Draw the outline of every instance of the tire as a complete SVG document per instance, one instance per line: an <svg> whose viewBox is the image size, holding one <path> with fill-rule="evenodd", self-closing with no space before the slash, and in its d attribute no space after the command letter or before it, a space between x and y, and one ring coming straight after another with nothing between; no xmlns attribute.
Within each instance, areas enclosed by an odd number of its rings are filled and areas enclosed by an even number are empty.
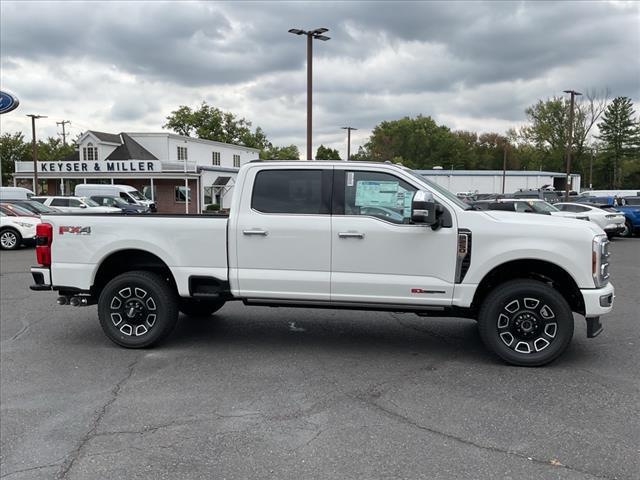
<svg viewBox="0 0 640 480"><path fill-rule="evenodd" d="M0 232L0 248L7 250L15 250L19 248L22 242L22 238L20 233L12 228L6 228Z"/></svg>
<svg viewBox="0 0 640 480"><path fill-rule="evenodd" d="M128 348L142 348L149 347L160 342L173 330L178 318L178 305L176 293L163 277L155 273L144 271L132 271L120 275L111 280L103 289L99 296L98 307L98 313L101 326L108 338L118 345Z"/></svg>
<svg viewBox="0 0 640 480"><path fill-rule="evenodd" d="M186 299L182 298L179 302L179 310L185 315L189 317L206 317L211 315L224 306L225 302L224 300L212 301L193 299Z"/></svg>
<svg viewBox="0 0 640 480"><path fill-rule="evenodd" d="M632 237L633 235L633 227L630 221L626 219L625 224L625 229L619 234L623 237Z"/></svg>
<svg viewBox="0 0 640 480"><path fill-rule="evenodd" d="M574 324L572 312L566 300L556 290L542 282L533 280L513 280L497 286L485 299L480 309L478 321L480 335L485 346L505 361L513 365L534 367L548 364L557 358L566 350L573 336Z"/></svg>

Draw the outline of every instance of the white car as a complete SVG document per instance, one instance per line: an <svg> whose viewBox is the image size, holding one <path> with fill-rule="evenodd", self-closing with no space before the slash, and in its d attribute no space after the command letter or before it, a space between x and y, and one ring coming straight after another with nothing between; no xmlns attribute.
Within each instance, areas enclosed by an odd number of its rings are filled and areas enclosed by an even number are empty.
<svg viewBox="0 0 640 480"><path fill-rule="evenodd" d="M565 202L555 204L556 207L563 212L568 212L584 216L601 227L610 238L615 235L621 234L625 229L625 215L611 207L606 207L600 208L596 206L567 202Z"/></svg>
<svg viewBox="0 0 640 480"><path fill-rule="evenodd" d="M555 207L557 204L553 205L541 199L512 199L507 198L488 201L480 201L473 204L480 209L512 211L524 213L531 213L542 214L575 219L588 220L587 216L568 211L563 211Z"/></svg>
<svg viewBox="0 0 640 480"><path fill-rule="evenodd" d="M18 208L8 208L5 206L0 206L0 248L8 250L13 250L19 248L22 243L28 245L34 243L36 232L36 225L42 222L37 216L32 215L28 212Z"/></svg>
<svg viewBox="0 0 640 480"><path fill-rule="evenodd" d="M101 206L96 202L88 198L82 197L58 196L38 196L36 197L32 197L33 200L37 200L45 205L56 209L66 213L120 213L123 211L117 208Z"/></svg>

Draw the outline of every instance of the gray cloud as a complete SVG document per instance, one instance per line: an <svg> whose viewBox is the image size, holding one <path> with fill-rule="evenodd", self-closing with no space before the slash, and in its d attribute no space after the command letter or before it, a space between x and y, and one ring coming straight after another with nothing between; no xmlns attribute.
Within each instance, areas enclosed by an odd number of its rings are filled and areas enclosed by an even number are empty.
<svg viewBox="0 0 640 480"><path fill-rule="evenodd" d="M610 87L612 95L628 95L636 101L640 98L640 6L632 2L303 2L279 3L255 2L3 2L0 29L2 86L18 92L23 105L54 117L63 113L84 127L108 130L158 130L169 112L181 104L196 105L204 100L245 117L262 126L276 143L296 143L303 148L305 92L305 43L287 32L288 28L328 27L331 42L314 42L314 127L319 140L344 150L339 127L347 123L361 128L356 138L365 138L367 130L383 120L424 113L457 128L505 129L524 120L524 109L538 99L558 95L566 88ZM25 128L25 120L14 115L3 119L2 129ZM43 124L43 132L55 133L55 126Z"/></svg>

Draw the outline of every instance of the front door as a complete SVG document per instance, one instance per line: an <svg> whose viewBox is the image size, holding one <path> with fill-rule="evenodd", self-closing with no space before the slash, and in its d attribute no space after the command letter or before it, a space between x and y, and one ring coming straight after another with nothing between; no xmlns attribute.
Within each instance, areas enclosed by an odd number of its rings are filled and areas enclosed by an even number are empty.
<svg viewBox="0 0 640 480"><path fill-rule="evenodd" d="M261 170L257 168L248 171L245 181L254 188L243 191L235 232L238 288L241 296L250 298L328 301L330 297L331 227L330 204L333 169L288 168Z"/></svg>
<svg viewBox="0 0 640 480"><path fill-rule="evenodd" d="M457 235L454 218L452 227L435 230L424 226L410 224L411 201L417 189L410 181L385 172L370 170L341 170L335 167L334 214L332 218L332 263L331 302L348 302L394 304L450 305L453 294L456 260L456 246Z"/></svg>

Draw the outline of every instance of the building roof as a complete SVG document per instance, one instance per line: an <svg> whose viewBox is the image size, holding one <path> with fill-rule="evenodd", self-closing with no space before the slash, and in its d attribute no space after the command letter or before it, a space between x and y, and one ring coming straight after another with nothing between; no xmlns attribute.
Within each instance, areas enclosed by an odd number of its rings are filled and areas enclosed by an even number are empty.
<svg viewBox="0 0 640 480"><path fill-rule="evenodd" d="M425 176L503 176L503 170L460 170L438 169L431 169L429 170L414 170L419 174ZM539 176L560 177L565 177L567 173L544 171L537 171L533 170L529 171L523 170L507 170L504 176L530 176L535 177ZM573 173L572 176L577 176L580 174Z"/></svg>
<svg viewBox="0 0 640 480"><path fill-rule="evenodd" d="M128 132L131 136L166 137L211 145L216 146L222 146L242 150L253 151L259 154L260 150L255 148L242 145L233 144L199 138L180 135L168 132Z"/></svg>
<svg viewBox="0 0 640 480"><path fill-rule="evenodd" d="M213 186L223 186L227 184L231 178L232 177L224 176L220 176L214 181Z"/></svg>
<svg viewBox="0 0 640 480"><path fill-rule="evenodd" d="M121 145L114 150L105 160L157 160L159 159L134 140L126 133L122 133L118 136L119 144L121 139Z"/></svg>
<svg viewBox="0 0 640 480"><path fill-rule="evenodd" d="M89 130L85 133L90 133L96 137L100 140L106 142L120 144L121 142L120 137L118 134L114 134Z"/></svg>

